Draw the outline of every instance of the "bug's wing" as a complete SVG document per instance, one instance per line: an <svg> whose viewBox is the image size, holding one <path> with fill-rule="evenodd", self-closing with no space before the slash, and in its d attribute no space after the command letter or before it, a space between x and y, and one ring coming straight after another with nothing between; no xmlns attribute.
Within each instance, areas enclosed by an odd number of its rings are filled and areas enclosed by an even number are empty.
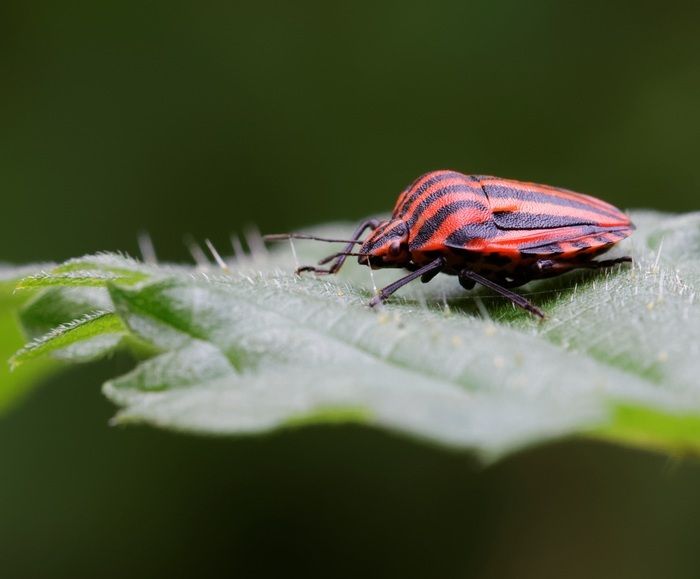
<svg viewBox="0 0 700 579"><path fill-rule="evenodd" d="M491 220L487 223L482 223L478 232L472 225L473 232L464 227L446 242L449 247L487 253L494 252L515 256L543 256L558 254L567 257L582 253L593 255L601 253L617 242L630 235L634 228L627 216L614 206L593 197L549 186L490 177L482 176L480 182L487 197L491 213Z"/></svg>
<svg viewBox="0 0 700 579"><path fill-rule="evenodd" d="M587 195L549 186L491 177L481 177L481 184L489 202L495 224L499 229L510 230L529 230L552 229L586 225L610 229L630 226L629 218L617 208L603 201Z"/></svg>

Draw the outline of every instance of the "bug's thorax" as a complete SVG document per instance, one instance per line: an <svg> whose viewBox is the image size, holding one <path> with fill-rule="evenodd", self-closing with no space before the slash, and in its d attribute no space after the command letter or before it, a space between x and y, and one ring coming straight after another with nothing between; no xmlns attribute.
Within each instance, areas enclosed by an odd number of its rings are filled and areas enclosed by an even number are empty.
<svg viewBox="0 0 700 579"><path fill-rule="evenodd" d="M380 223L370 236L365 240L359 251L361 255L357 261L362 265L368 265L373 268L402 267L406 266L411 260L408 243L409 239L409 232L407 224L402 219L392 219Z"/></svg>

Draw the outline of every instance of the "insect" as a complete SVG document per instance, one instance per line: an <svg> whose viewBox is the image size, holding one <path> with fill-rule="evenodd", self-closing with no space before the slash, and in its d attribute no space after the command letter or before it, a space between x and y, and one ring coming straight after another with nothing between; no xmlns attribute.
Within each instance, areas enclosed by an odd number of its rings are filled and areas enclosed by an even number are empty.
<svg viewBox="0 0 700 579"><path fill-rule="evenodd" d="M272 235L267 239L299 238L346 242L345 250L319 261L328 267L305 266L298 269L297 273L336 274L349 256L358 256L358 263L374 268L404 268L410 273L381 290L368 304L373 307L385 301L400 288L419 278L426 284L440 273L456 276L464 289L471 289L477 284L487 287L536 316L544 317L544 313L522 296L510 290L534 280L552 277L580 268L600 269L631 261L630 256L598 261L594 259L631 234L635 227L627 216L617 208L594 197L551 186L481 175L467 175L446 169L423 174L400 194L389 220L370 219L361 222L349 240L330 240L303 234ZM363 240L363 236L369 229L370 235Z"/></svg>

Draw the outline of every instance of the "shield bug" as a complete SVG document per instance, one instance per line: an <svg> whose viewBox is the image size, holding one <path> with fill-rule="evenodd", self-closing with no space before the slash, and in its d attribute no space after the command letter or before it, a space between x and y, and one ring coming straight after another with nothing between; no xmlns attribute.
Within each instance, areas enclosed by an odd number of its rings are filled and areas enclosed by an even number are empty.
<svg viewBox="0 0 700 579"><path fill-rule="evenodd" d="M522 296L510 290L534 280L552 277L580 268L600 269L631 261L630 256L598 261L594 259L631 234L635 227L625 213L598 198L556 187L489 176L463 174L446 169L422 175L400 194L389 220L363 220L349 240L331 240L300 234L274 235L267 239L300 238L347 242L345 250L327 257L316 266L299 267L298 273L334 274L340 270L348 256L358 256L358 263L374 268L402 268L411 272L384 288L368 304L377 306L403 286L420 277L425 284L439 273L457 276L464 289L472 289L477 283L493 290L534 315L544 317L543 312ZM362 239L368 229L371 235Z"/></svg>

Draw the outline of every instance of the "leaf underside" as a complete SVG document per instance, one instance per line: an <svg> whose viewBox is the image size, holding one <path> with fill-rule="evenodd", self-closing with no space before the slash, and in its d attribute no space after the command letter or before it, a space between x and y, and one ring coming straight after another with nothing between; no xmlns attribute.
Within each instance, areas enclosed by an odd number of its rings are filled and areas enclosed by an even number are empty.
<svg viewBox="0 0 700 579"><path fill-rule="evenodd" d="M383 285L400 274L348 264L340 277L295 277L296 260L311 264L335 247L300 240L229 260L227 270L201 263L198 267L149 266L116 253L89 256L24 277L19 286L34 293L21 312L22 324L34 340L14 357L13 364L36 363L35 359L46 352L70 362L96 358L122 345L136 350L141 360L131 373L105 383L103 392L120 407L116 423L144 422L165 428L209 434L232 435L316 423L357 422L396 430L445 445L469 448L488 461L528 445L572 435L588 436L678 453L700 451L700 308L695 294L700 282L700 213L677 216L638 211L632 215L639 230L610 254L633 256L635 265L603 272L572 274L526 286L521 292L548 313L541 322L490 292L461 290L453 277L441 276L429 284L414 283L377 312L366 307L375 285ZM339 225L317 229L318 233L343 239L352 227Z"/></svg>

